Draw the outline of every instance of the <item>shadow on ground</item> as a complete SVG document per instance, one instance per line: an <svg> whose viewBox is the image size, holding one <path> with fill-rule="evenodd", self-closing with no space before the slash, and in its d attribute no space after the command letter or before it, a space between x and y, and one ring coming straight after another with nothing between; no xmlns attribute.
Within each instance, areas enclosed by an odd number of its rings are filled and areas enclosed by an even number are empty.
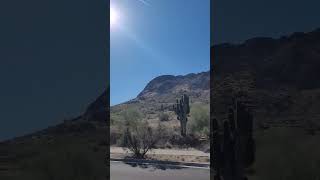
<svg viewBox="0 0 320 180"><path fill-rule="evenodd" d="M168 161L161 161L154 159L134 159L131 157L127 157L124 159L124 163L131 166L131 167L135 167L145 169L150 168L163 170L172 169L177 170L181 169L185 169L187 167L181 167L182 163L178 162Z"/></svg>
<svg viewBox="0 0 320 180"><path fill-rule="evenodd" d="M130 167L135 167L145 169L150 168L163 170L172 169L177 170L186 168L184 167L180 167L176 165L164 164L149 164L136 162L132 163L134 162L125 162L125 164L132 166Z"/></svg>

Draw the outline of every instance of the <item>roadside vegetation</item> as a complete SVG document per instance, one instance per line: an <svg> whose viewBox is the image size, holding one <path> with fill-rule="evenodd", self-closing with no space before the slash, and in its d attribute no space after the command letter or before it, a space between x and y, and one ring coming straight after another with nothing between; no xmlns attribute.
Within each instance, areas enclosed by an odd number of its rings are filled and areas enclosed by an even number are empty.
<svg viewBox="0 0 320 180"><path fill-rule="evenodd" d="M101 146L97 136L90 138L83 136L83 138L77 138L70 136L60 137L58 136L48 144L46 140L33 143L29 143L28 147L23 144L17 146L19 147L13 150L17 157L19 157L16 162L12 162L16 168L16 170L12 171L10 177L6 177L7 180L85 180L101 180L106 179L108 175L107 171L108 167L105 159L105 155L107 146Z"/></svg>
<svg viewBox="0 0 320 180"><path fill-rule="evenodd" d="M311 135L307 131L302 128L291 128L281 127L279 128L272 128L262 131L257 131L255 134L255 138L257 143L256 160L252 168L254 171L250 172L250 179L255 180L267 180L271 179L276 180L299 180L303 179L307 180L316 180L320 179L320 146L319 142L320 134L318 133Z"/></svg>
<svg viewBox="0 0 320 180"><path fill-rule="evenodd" d="M191 107L191 111L190 116L191 116L190 120L188 124L190 126L188 126L190 133L195 135L201 137L209 138L210 132L210 113L209 106L206 105L196 104Z"/></svg>
<svg viewBox="0 0 320 180"><path fill-rule="evenodd" d="M124 112L123 117L124 118L122 124L122 142L123 146L128 148L133 154L135 158L144 158L147 152L153 148L158 139L158 135L157 132L150 127L147 121L143 120L142 121L141 115L139 112L133 109L129 109L131 110Z"/></svg>
<svg viewBox="0 0 320 180"><path fill-rule="evenodd" d="M148 115L142 113L140 109L132 106L118 113L111 113L110 144L113 146L128 148L135 158L144 158L149 151L155 148L160 148L169 149L173 148L177 149L182 148L196 148L202 150L205 146L205 151L209 151L209 131L210 119L209 104L190 104L190 112L187 124L187 136L185 137L181 136L180 129L180 125L174 112L166 111L159 111L156 119L148 119Z"/></svg>

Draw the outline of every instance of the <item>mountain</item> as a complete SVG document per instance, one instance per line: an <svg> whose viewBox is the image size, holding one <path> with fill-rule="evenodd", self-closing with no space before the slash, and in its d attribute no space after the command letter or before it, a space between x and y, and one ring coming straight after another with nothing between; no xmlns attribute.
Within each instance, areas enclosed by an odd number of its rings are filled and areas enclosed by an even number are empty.
<svg viewBox="0 0 320 180"><path fill-rule="evenodd" d="M107 117L109 108L108 109L109 99L109 93L110 89L109 88L99 96L94 102L89 105L86 111L83 116L84 118L90 121L99 121L106 122Z"/></svg>
<svg viewBox="0 0 320 180"><path fill-rule="evenodd" d="M307 118L318 121L320 114L318 114L318 107L320 107L320 82L318 79L320 75L320 28L314 31L306 33L299 32L288 36L284 36L278 39L262 37L250 39L240 44L222 44L211 47L212 60L211 61L213 77L211 83L213 88L211 92L213 95L211 100L214 107L214 111L221 111L217 114L224 112L223 103L228 104L228 97L230 100L231 95L228 88L239 89L253 86L250 91L252 100L254 101L256 106L255 111L257 119L261 120L263 123L268 122L272 123L285 121L299 124ZM157 113L162 109L169 110L178 98L184 93L189 94L191 103L196 103L209 104L210 90L210 72L194 73L179 76L165 75L157 77L150 81L143 90L137 97L124 103L111 107L110 114L119 114L123 110L131 106L139 108L144 113L151 119L157 119ZM78 117L60 124L38 132L39 133L49 132L88 131L90 128L86 125L91 124L94 130L98 127L106 127L106 123L108 111L107 105L109 101L109 89L104 92L92 103L88 107L86 111Z"/></svg>
<svg viewBox="0 0 320 180"><path fill-rule="evenodd" d="M109 128L107 124L108 116L108 110L107 106L109 101L108 89L92 103L88 107L86 111L82 115L62 122L56 125L48 127L42 130L28 134L24 136L15 138L0 142L0 175L1 179L9 179L7 178L21 179L21 176L26 176L27 179L33 179L37 177L51 177L55 174L60 177L70 175L68 172L73 172L80 167L85 170L89 169L100 176L104 177L106 161L105 163L106 154L109 154L108 138ZM51 174L47 176L48 170L48 166ZM19 175L19 178L14 177Z"/></svg>
<svg viewBox="0 0 320 180"><path fill-rule="evenodd" d="M169 114L169 120L167 124L179 125L172 110L172 106L183 93L190 95L191 104L203 104L207 106L212 103L212 115L223 121L226 116L227 108L236 93L245 92L249 100L253 102L253 110L255 127L290 126L320 129L320 115L319 111L320 103L320 60L320 30L305 33L297 33L277 39L269 38L256 38L250 39L240 44L220 44L211 48L211 71L194 74L176 76L168 75L160 76L151 80L137 97L124 103L110 107L111 120L130 108L136 108L151 122L159 122L159 112L165 112ZM0 143L0 147L10 152L13 156L18 157L22 160L31 160L35 157L46 152L51 152L56 148L64 148L68 146L72 149L83 149L83 145L92 153L101 153L102 160L108 149L106 135L109 131L108 122L109 87L105 92L89 105L86 111L80 116L40 131ZM214 75L210 80L210 72Z"/></svg>
<svg viewBox="0 0 320 180"><path fill-rule="evenodd" d="M218 74L228 73L245 69L249 69L256 74L259 86L269 86L273 87L284 84L293 86L302 89L311 89L320 87L320 81L316 81L320 74L319 70L320 64L320 29L315 31L307 33L295 33L289 36L278 39L266 38L256 38L250 39L240 45L225 44L214 47L214 58L218 60L215 63L215 73Z"/></svg>
<svg viewBox="0 0 320 180"><path fill-rule="evenodd" d="M248 92L250 99L256 104L254 109L256 120L256 124L271 124L275 126L279 126L284 125L304 127L311 124L319 124L320 118L318 107L320 107L320 82L318 79L320 75L320 29L306 33L299 32L288 36L284 36L278 39L268 38L262 37L250 39L240 44L223 44L212 47L211 52L213 55L211 60L213 69L212 90L213 95L212 98L214 109L217 116L223 115L232 95L232 91L238 91L241 89Z"/></svg>
<svg viewBox="0 0 320 180"><path fill-rule="evenodd" d="M142 92L138 95L137 99L146 99L158 96L164 97L173 94L180 94L184 92L188 93L192 96L197 96L196 94L200 92L204 92L209 90L210 89L209 84L210 76L209 72L205 72L201 73L195 74L194 73L186 75L187 76L178 76L166 75L160 76L156 78L149 82Z"/></svg>
<svg viewBox="0 0 320 180"><path fill-rule="evenodd" d="M143 91L138 94L137 97L124 103L111 107L111 118L119 116L125 111L130 108L138 109L145 118L156 123L160 112L165 112L169 115L171 120L176 118L172 110L172 106L176 101L176 99L180 98L184 94L189 95L191 104L196 103L204 104L209 106L210 100L210 72L209 72L193 73L182 76L184 75L175 76L171 75L165 75L157 77L150 81L143 90Z"/></svg>

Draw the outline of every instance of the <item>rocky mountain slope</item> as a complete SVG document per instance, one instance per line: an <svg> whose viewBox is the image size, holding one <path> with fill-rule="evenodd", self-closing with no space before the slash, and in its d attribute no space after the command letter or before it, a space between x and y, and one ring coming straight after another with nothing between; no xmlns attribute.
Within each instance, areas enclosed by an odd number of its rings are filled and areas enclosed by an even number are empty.
<svg viewBox="0 0 320 180"><path fill-rule="evenodd" d="M210 75L209 71L195 74L194 73L183 76L183 75L178 76L166 75L160 76L155 78L148 83L141 93L139 93L137 97L127 102L111 107L111 118L115 117L119 115L124 111L130 108L138 109L145 118L151 121L157 121L160 112L165 112L169 115L170 119L175 119L175 115L172 111L172 105L177 101L175 100L185 94L189 95L191 104L196 103L205 104L209 106L210 100Z"/></svg>
<svg viewBox="0 0 320 180"><path fill-rule="evenodd" d="M211 52L213 55L211 60L214 74L212 90L213 95L211 99L214 105L213 108L217 116L223 116L226 107L235 92L246 91L249 97L255 104L254 110L256 118L256 124L265 124L277 126L295 126L304 127L319 124L320 120L319 108L320 106L320 82L318 79L320 76L320 29L306 33L297 33L277 39L269 38L256 38L250 39L241 44L223 44L212 47Z"/></svg>

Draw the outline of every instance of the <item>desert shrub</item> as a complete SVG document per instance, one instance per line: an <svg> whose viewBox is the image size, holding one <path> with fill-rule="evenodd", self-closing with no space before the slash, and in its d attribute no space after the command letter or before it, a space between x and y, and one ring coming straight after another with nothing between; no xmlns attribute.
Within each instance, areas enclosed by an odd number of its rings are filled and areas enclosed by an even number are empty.
<svg viewBox="0 0 320 180"><path fill-rule="evenodd" d="M170 143L176 145L180 148L181 148L198 147L200 144L200 142L198 138L193 135L190 135L190 134L184 137L185 136L181 136L181 134L176 134L174 135L170 138Z"/></svg>
<svg viewBox="0 0 320 180"><path fill-rule="evenodd" d="M122 112L121 115L123 119L122 123L124 123L121 125L130 126L128 127L133 127L137 125L142 118L142 115L137 109L133 108L129 108L131 109L127 109L127 110Z"/></svg>
<svg viewBox="0 0 320 180"><path fill-rule="evenodd" d="M21 165L23 179L30 180L28 179L39 180L95 180L102 179L106 176L106 172L107 167L103 160L96 157L96 155L88 150L86 152L85 150L81 151L75 148L71 148L73 149L54 150L51 152L44 152L40 155L34 158L27 160Z"/></svg>
<svg viewBox="0 0 320 180"><path fill-rule="evenodd" d="M110 145L115 145L120 146L124 145L122 143L122 133L117 127L113 126L111 126L110 129L110 138L109 136L110 140L109 138L110 142Z"/></svg>
<svg viewBox="0 0 320 180"><path fill-rule="evenodd" d="M119 117L115 114L110 114L110 124L111 126L116 124L119 120Z"/></svg>
<svg viewBox="0 0 320 180"><path fill-rule="evenodd" d="M209 116L210 116L209 106L207 105L196 104L192 106L191 105L191 110L190 115L191 117L188 123L188 127L190 132L193 134L203 136L203 135L208 136L209 136L210 130L210 120Z"/></svg>
<svg viewBox="0 0 320 180"><path fill-rule="evenodd" d="M138 123L133 126L128 126L124 135L125 139L124 144L131 152L133 152L135 158L144 158L147 152L150 150L155 147L156 142L158 141L158 137L157 132L156 132L150 127L146 121L142 121L140 122L136 122Z"/></svg>
<svg viewBox="0 0 320 180"><path fill-rule="evenodd" d="M157 131L153 130L149 125L147 121L142 120L142 116L138 110L132 108L127 110L122 113L123 120L121 124L119 124L119 129L121 129L121 137L119 140L118 145L122 146L123 147L127 147L134 154L135 158L144 158L147 152L154 147L158 139Z"/></svg>
<svg viewBox="0 0 320 180"><path fill-rule="evenodd" d="M139 111L133 108L129 108L121 113L121 120L117 122L111 130L111 132L115 132L113 134L116 139L116 144L121 147L125 147L127 144L127 139L126 135L128 127L129 128L135 128L142 118L142 116Z"/></svg>
<svg viewBox="0 0 320 180"><path fill-rule="evenodd" d="M158 148L172 148L172 144L170 143L170 139L175 133L172 127L169 126L164 124L164 123L159 121L158 125L155 129L157 138L157 142L155 146Z"/></svg>
<svg viewBox="0 0 320 180"><path fill-rule="evenodd" d="M169 121L169 115L167 113L161 112L159 115L159 121Z"/></svg>
<svg viewBox="0 0 320 180"><path fill-rule="evenodd" d="M294 128L271 128L263 132L256 133L257 151L257 156L256 161L253 167L256 173L254 174L252 179L267 180L271 179L276 180L302 180L300 179L317 180L320 178L320 153L319 155L320 147L318 142L319 138L319 134L314 136L306 134L302 129Z"/></svg>

